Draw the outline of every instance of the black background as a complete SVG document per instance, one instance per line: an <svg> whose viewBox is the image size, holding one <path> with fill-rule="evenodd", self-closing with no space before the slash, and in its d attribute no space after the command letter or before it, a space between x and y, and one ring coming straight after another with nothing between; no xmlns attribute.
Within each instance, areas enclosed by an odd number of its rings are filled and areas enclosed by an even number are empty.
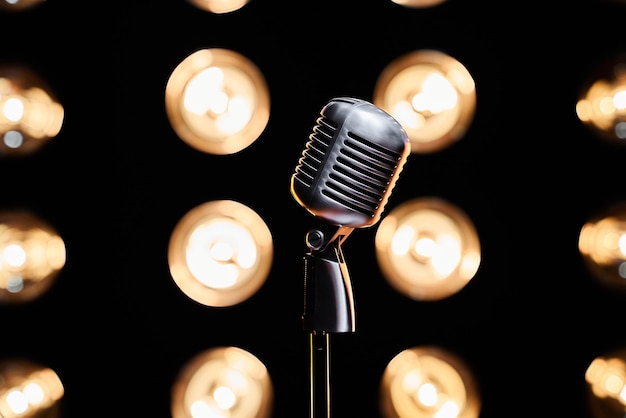
<svg viewBox="0 0 626 418"><path fill-rule="evenodd" d="M308 417L308 337L301 327L304 234L312 219L290 196L289 179L321 107L332 97L347 95L371 100L376 79L385 66L399 55L420 49L438 49L458 59L476 79L477 111L466 136L447 149L431 154L411 155L388 204L387 211L410 198L440 196L465 211L473 221L481 239L482 261L477 275L461 293L436 303L410 300L389 288L375 263L373 244L376 227L355 231L343 246L356 297L357 333L332 336L333 417L378 417L378 385L385 366L400 350L421 345L441 345L463 358L475 372L482 396L482 418L535 416L588 417L583 372L593 358L626 343L620 319L625 296L601 287L586 270L576 247L580 228L592 215L623 198L623 161L626 150L601 141L576 118L575 103L583 83L596 68L622 50L625 3L590 1L553 5L548 2L497 2L452 0L428 9L403 8L388 1L331 0L288 2L253 0L238 12L215 16L184 1L75 2L48 0L30 11L0 14L1 60L25 64L43 77L66 110L62 132L34 156L0 161L1 205L31 209L57 229L67 245L67 264L49 292L25 306L0 306L0 357L25 357L53 368L65 384L62 417L170 417L170 390L177 373L188 359L207 348L235 344L253 353L267 365L275 390L274 418ZM256 295L238 306L211 309L191 301L175 285L168 271L167 246L174 225L192 207L217 199L233 199L248 205L265 219L274 237L274 260L268 280ZM178 63L195 50L217 46L238 51L257 64L271 89L271 116L265 131L253 145L234 155L214 156L193 149L176 136L165 115L164 94L167 79Z"/></svg>

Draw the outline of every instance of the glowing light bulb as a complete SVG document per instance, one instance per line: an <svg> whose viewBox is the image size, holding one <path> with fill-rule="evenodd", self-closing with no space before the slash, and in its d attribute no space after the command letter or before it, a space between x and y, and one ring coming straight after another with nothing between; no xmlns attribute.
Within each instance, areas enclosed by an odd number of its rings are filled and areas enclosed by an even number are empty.
<svg viewBox="0 0 626 418"><path fill-rule="evenodd" d="M30 361L21 359L8 359L0 362L0 416L4 418L39 417L55 418L60 417L60 403L64 393L64 387L57 374L51 369Z"/></svg>
<svg viewBox="0 0 626 418"><path fill-rule="evenodd" d="M224 418L267 418L271 416L273 401L273 386L267 369L259 359L247 351L237 347L217 347L202 352L187 362L181 369L172 387L171 410L173 418L197 418L201 417Z"/></svg>
<svg viewBox="0 0 626 418"><path fill-rule="evenodd" d="M266 224L253 210L238 202L226 200L208 202L189 211L177 224L170 239L168 254L171 274L179 288L190 298L207 306L226 306L239 303L248 298L257 291L266 279L272 263L273 253L273 242L271 234Z"/></svg>
<svg viewBox="0 0 626 418"><path fill-rule="evenodd" d="M217 14L221 14L234 12L240 9L247 4L250 0L187 0L192 4L200 9L213 13Z"/></svg>
<svg viewBox="0 0 626 418"><path fill-rule="evenodd" d="M455 59L441 52L433 50L418 50L400 57L388 64L378 78L374 91L373 102L396 118L406 131L411 141L411 152L416 153L434 152L451 145L465 134L473 118L476 102L475 84L473 78L464 66Z"/></svg>
<svg viewBox="0 0 626 418"><path fill-rule="evenodd" d="M626 292L626 202L620 202L598 213L582 226L579 236L578 245L579 251L589 271L598 282L609 288Z"/></svg>
<svg viewBox="0 0 626 418"><path fill-rule="evenodd" d="M172 127L180 138L195 149L212 154L231 154L241 151L258 139L268 123L270 110L269 89L261 72L250 60L236 52L224 49L215 48L199 50L185 58L173 71L166 86L165 101L167 115Z"/></svg>
<svg viewBox="0 0 626 418"><path fill-rule="evenodd" d="M0 67L0 156L6 157L32 154L57 135L61 129L64 117L64 109L55 99L50 90L39 76L26 68L14 66Z"/></svg>
<svg viewBox="0 0 626 418"><path fill-rule="evenodd" d="M580 121L599 138L613 144L626 145L626 55L622 55L602 64L582 87L576 106L576 113Z"/></svg>
<svg viewBox="0 0 626 418"><path fill-rule="evenodd" d="M427 8L436 6L445 2L447 0L391 0L392 2L405 7L422 9L420 8Z"/></svg>
<svg viewBox="0 0 626 418"><path fill-rule="evenodd" d="M469 367L461 358L447 350L433 346L424 346L403 350L390 361L385 369L380 386L380 408L384 418L478 418L482 402L475 377Z"/></svg>
<svg viewBox="0 0 626 418"><path fill-rule="evenodd" d="M443 199L431 198L420 198L407 201L396 207L382 220L375 237L376 254L378 262L385 277L394 288L406 296L419 300L435 300L447 297L461 290L475 275L479 267L481 259L480 244L476 231L471 221L463 211Z"/></svg>
<svg viewBox="0 0 626 418"><path fill-rule="evenodd" d="M44 2L46 0L0 0L0 11L19 12L28 10L33 8Z"/></svg>
<svg viewBox="0 0 626 418"><path fill-rule="evenodd" d="M24 211L5 211L0 213L0 302L11 303L18 303L25 302L35 299L48 290L65 264L66 258L66 251L64 241L53 228L37 216Z"/></svg>
<svg viewBox="0 0 626 418"><path fill-rule="evenodd" d="M585 372L585 378L590 409L592 413L592 418L602 418L623 417L626 413L626 349L618 349L597 357L592 360Z"/></svg>

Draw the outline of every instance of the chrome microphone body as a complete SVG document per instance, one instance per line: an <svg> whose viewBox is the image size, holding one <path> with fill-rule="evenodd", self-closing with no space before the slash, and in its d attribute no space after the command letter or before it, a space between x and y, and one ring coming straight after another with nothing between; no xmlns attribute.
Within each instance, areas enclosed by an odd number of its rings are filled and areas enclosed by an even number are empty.
<svg viewBox="0 0 626 418"><path fill-rule="evenodd" d="M305 240L310 252L304 257L305 271L305 307L303 317L304 328L310 331L335 332L352 332L356 329L352 287L342 252L341 245L354 229L372 226L379 220L400 173L410 153L410 141L405 131L395 119L378 107L362 99L347 97L338 97L329 101L322 109L300 159L291 178L291 192L296 201L316 218L314 224L309 230Z"/></svg>

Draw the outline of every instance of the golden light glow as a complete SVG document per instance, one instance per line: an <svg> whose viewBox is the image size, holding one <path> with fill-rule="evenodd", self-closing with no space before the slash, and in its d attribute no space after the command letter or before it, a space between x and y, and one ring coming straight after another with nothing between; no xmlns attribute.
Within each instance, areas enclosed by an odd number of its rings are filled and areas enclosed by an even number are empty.
<svg viewBox="0 0 626 418"><path fill-rule="evenodd" d="M601 65L582 89L576 104L576 113L581 122L601 138L615 144L626 144L626 56L620 56Z"/></svg>
<svg viewBox="0 0 626 418"><path fill-rule="evenodd" d="M269 89L261 72L250 60L236 52L229 50L216 48L196 51L181 62L172 73L166 86L165 101L167 115L172 127L180 138L191 146L203 152L214 154L231 154L241 151L258 139L268 123L270 110Z"/></svg>
<svg viewBox="0 0 626 418"><path fill-rule="evenodd" d="M472 222L463 211L443 199L433 198L418 198L404 202L392 210L382 221L376 233L375 242L377 259L384 276L395 289L408 297L419 300L436 300L445 298L461 290L475 275L479 267L481 259L480 242Z"/></svg>
<svg viewBox="0 0 626 418"><path fill-rule="evenodd" d="M220 14L233 12L239 10L249 2L249 0L187 0L192 4L200 9L213 13Z"/></svg>
<svg viewBox="0 0 626 418"><path fill-rule="evenodd" d="M60 402L64 394L64 388L62 382L54 371L30 361L14 359L0 362L0 416L4 418L21 418L25 417L34 418L59 418Z"/></svg>
<svg viewBox="0 0 626 418"><path fill-rule="evenodd" d="M271 380L266 368L259 359L247 351L236 347L217 347L200 353L188 362L181 370L172 388L172 396L171 409L173 418L267 418L271 416L273 401L273 388Z"/></svg>
<svg viewBox="0 0 626 418"><path fill-rule="evenodd" d="M64 109L55 99L49 89L40 77L26 68L13 66L0 67L0 156L14 156L30 154L38 150L52 138L59 133L63 123L64 115Z"/></svg>
<svg viewBox="0 0 626 418"><path fill-rule="evenodd" d="M392 2L405 7L416 8L427 8L431 7L436 6L445 2L447 0L391 0Z"/></svg>
<svg viewBox="0 0 626 418"><path fill-rule="evenodd" d="M16 12L28 10L44 2L46 0L0 0L0 11L7 11Z"/></svg>
<svg viewBox="0 0 626 418"><path fill-rule="evenodd" d="M266 280L273 260L273 242L271 234L266 224L253 210L238 202L226 200L208 202L189 211L177 224L170 239L168 254L171 274L176 283L184 293L192 299L207 306L228 306L241 302L254 294Z"/></svg>
<svg viewBox="0 0 626 418"><path fill-rule="evenodd" d="M38 297L50 287L65 264L66 258L66 248L63 240L53 228L35 215L22 211L5 211L0 213L0 302L9 303L17 303L26 302Z"/></svg>
<svg viewBox="0 0 626 418"><path fill-rule="evenodd" d="M384 418L478 418L481 406L481 401L476 381L468 366L459 357L444 349L432 346L424 346L405 350L401 352L390 361L385 369L380 386L380 399L381 411Z"/></svg>
<svg viewBox="0 0 626 418"><path fill-rule="evenodd" d="M604 285L617 290L626 291L626 203L618 203L595 216L582 226L579 236L578 247L585 263L594 278Z"/></svg>
<svg viewBox="0 0 626 418"><path fill-rule="evenodd" d="M460 62L446 54L433 50L419 50L401 56L387 65L377 80L373 96L373 102L398 120L406 131L411 141L411 152L416 153L426 153L438 151L449 146L465 134L474 116L476 101L475 83L472 76Z"/></svg>
<svg viewBox="0 0 626 418"><path fill-rule="evenodd" d="M626 413L626 350L621 349L596 357L590 364L585 373L585 377L593 418L600 418L623 417Z"/></svg>

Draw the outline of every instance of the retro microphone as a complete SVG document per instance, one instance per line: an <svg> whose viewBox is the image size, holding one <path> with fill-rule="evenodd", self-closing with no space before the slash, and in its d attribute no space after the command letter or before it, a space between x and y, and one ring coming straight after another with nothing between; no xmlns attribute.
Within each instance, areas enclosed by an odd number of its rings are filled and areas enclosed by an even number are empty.
<svg viewBox="0 0 626 418"><path fill-rule="evenodd" d="M321 410L322 416L330 417L329 374L329 333L355 332L355 312L352 286L341 246L354 229L372 226L380 219L392 191L410 153L410 141L405 131L397 121L383 110L365 100L348 97L338 97L329 101L322 109L300 159L291 178L291 192L296 201L314 216L314 223L306 234L305 241L309 251L304 257L304 299L303 328L310 333L311 401L310 418Z"/></svg>

